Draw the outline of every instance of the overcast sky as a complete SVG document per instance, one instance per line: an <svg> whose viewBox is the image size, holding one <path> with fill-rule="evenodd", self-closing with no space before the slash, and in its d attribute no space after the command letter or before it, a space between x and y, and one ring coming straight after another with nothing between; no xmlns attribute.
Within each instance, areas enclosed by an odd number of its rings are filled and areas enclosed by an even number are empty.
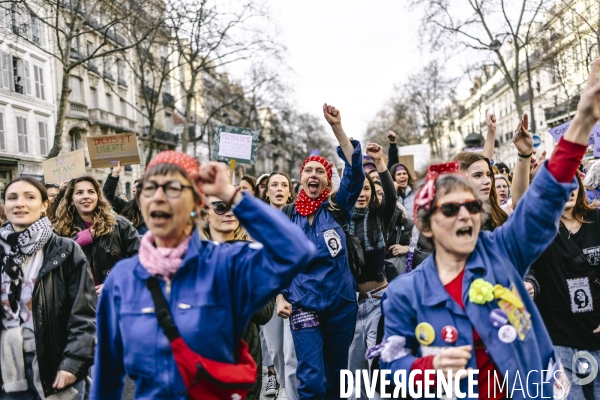
<svg viewBox="0 0 600 400"><path fill-rule="evenodd" d="M401 81L425 63L419 52L417 30L419 22L418 17L407 9L405 1L391 0L372 0L368 2L355 0L304 0L300 1L282 0L269 0L273 19L277 21L281 31L280 42L288 48L288 63L295 72L294 79L295 97L299 110L319 115L324 101L341 109L344 129L351 136L362 138L368 123L391 95L394 84Z"/></svg>

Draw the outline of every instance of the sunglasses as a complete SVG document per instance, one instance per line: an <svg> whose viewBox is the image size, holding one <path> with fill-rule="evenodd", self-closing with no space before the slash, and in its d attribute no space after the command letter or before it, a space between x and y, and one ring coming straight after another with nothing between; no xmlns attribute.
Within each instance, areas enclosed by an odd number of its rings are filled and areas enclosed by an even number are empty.
<svg viewBox="0 0 600 400"><path fill-rule="evenodd" d="M223 215L228 212L230 208L225 202L221 201L216 201L218 202L212 202L211 205L214 212L218 215Z"/></svg>
<svg viewBox="0 0 600 400"><path fill-rule="evenodd" d="M441 204L436 205L436 209L440 210L444 216L449 217L453 217L457 215L463 205L470 214L476 214L481 212L483 208L483 204L481 200L473 200L468 202L460 203L456 203L452 202Z"/></svg>

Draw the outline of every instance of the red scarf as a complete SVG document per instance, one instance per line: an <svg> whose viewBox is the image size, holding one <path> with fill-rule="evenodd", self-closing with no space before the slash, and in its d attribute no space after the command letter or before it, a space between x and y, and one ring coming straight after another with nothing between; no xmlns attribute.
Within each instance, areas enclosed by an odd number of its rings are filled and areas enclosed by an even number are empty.
<svg viewBox="0 0 600 400"><path fill-rule="evenodd" d="M317 210L323 203L327 198L329 194L328 188L325 188L321 194L315 199L309 198L304 190L305 189L301 189L295 203L295 208L297 212L301 215L305 217L317 211Z"/></svg>

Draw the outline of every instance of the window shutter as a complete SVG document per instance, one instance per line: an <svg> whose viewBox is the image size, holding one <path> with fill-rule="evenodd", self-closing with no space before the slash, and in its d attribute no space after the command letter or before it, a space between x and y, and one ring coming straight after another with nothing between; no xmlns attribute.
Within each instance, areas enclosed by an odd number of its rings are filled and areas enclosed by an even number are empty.
<svg viewBox="0 0 600 400"><path fill-rule="evenodd" d="M26 92L27 96L32 94L31 88L30 71L29 67L29 63L28 61L24 61L24 77Z"/></svg>
<svg viewBox="0 0 600 400"><path fill-rule="evenodd" d="M6 150L5 134L4 125L4 113L2 112L0 112L0 150Z"/></svg>
<svg viewBox="0 0 600 400"><path fill-rule="evenodd" d="M45 122L38 121L39 136L40 142L40 152L43 156L47 155L48 150L47 149L47 133L46 131L47 127Z"/></svg>
<svg viewBox="0 0 600 400"><path fill-rule="evenodd" d="M10 89L10 72L9 59L8 54L4 52L0 52L1 58L0 60L2 65L2 87L8 89Z"/></svg>
<svg viewBox="0 0 600 400"><path fill-rule="evenodd" d="M27 153L28 153L29 149L28 149L27 130L27 119L23 117L22 120L23 130L24 152Z"/></svg>
<svg viewBox="0 0 600 400"><path fill-rule="evenodd" d="M43 68L39 67L38 68L38 75L40 86L40 91L41 97L39 97L43 100L45 100L44 87L44 81L43 72Z"/></svg>

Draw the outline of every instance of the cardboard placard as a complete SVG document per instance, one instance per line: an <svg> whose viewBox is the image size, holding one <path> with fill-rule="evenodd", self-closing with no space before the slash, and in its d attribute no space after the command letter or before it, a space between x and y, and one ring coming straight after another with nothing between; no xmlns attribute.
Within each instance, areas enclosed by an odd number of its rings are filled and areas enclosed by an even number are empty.
<svg viewBox="0 0 600 400"><path fill-rule="evenodd" d="M413 176L415 171L422 171L426 169L430 161L431 156L431 152L429 144L419 144L415 145L411 145L398 147L398 152L399 156L414 155Z"/></svg>
<svg viewBox="0 0 600 400"><path fill-rule="evenodd" d="M93 168L103 168L116 166L119 161L124 165L140 164L140 158L136 135L133 132L128 134L107 135L87 137L87 141L91 164Z"/></svg>
<svg viewBox="0 0 600 400"><path fill-rule="evenodd" d="M84 175L87 173L85 165L85 156L83 148L54 158L43 161L43 167L44 181L46 182L60 184L65 183L73 179Z"/></svg>
<svg viewBox="0 0 600 400"><path fill-rule="evenodd" d="M234 160L238 162L252 165L256 164L258 152L258 147L259 131L246 128L233 127L222 125L217 125L215 129L213 145L213 159L228 161Z"/></svg>
<svg viewBox="0 0 600 400"><path fill-rule="evenodd" d="M413 179L414 180L416 180L416 175L414 165L414 155L401 155L403 156L399 156L399 163L400 163L406 166L408 170L408 172Z"/></svg>

